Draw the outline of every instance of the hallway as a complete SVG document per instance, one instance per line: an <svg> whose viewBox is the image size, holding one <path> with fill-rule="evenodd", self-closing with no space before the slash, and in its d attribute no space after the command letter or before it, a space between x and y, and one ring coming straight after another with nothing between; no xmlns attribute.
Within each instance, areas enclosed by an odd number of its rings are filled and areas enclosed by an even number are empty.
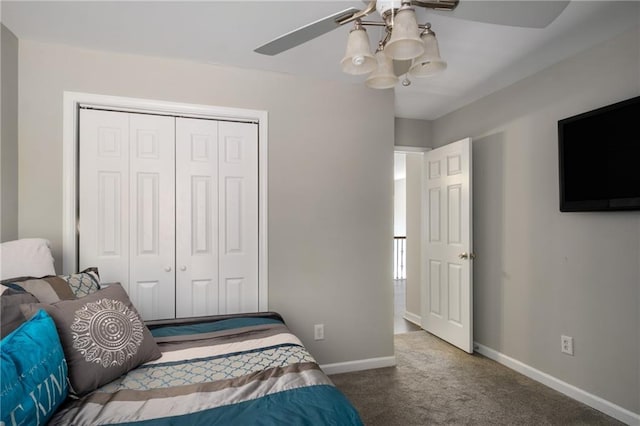
<svg viewBox="0 0 640 426"><path fill-rule="evenodd" d="M406 307L405 291L406 285L406 279L394 280L394 334L400 334L420 330L422 329L415 324L406 320L403 317Z"/></svg>

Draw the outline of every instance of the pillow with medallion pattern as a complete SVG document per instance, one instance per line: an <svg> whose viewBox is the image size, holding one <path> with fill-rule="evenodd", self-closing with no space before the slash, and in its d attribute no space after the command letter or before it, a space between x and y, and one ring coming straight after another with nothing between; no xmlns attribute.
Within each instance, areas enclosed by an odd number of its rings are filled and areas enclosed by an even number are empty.
<svg viewBox="0 0 640 426"><path fill-rule="evenodd" d="M79 396L87 393L115 379L142 364L159 358L161 353L154 339L123 288L119 283L114 283L109 286L85 297L73 300L65 300L50 304L24 304L20 306L27 318L39 309L44 309L54 319L68 365L71 393Z"/></svg>

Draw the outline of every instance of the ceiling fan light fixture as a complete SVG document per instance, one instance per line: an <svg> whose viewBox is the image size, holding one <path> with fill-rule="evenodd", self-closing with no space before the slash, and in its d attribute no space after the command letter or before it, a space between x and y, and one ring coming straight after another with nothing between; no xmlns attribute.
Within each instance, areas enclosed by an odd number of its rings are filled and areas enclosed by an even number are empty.
<svg viewBox="0 0 640 426"><path fill-rule="evenodd" d="M356 21L356 26L349 34L345 55L341 62L341 68L343 72L353 75L360 75L372 72L376 67L376 60L372 54L369 42L369 38L365 29Z"/></svg>
<svg viewBox="0 0 640 426"><path fill-rule="evenodd" d="M428 26L427 28L421 37L424 49L424 53L418 58L414 59L413 64L409 70L409 74L418 78L431 76L440 73L447 67L447 63L441 58L437 39L435 34Z"/></svg>
<svg viewBox="0 0 640 426"><path fill-rule="evenodd" d="M387 56L383 50L378 49L375 55L377 63L377 67L369 76L366 80L365 83L368 87L376 89L384 89L393 88L397 83L399 79L393 72L393 63L391 58Z"/></svg>
<svg viewBox="0 0 640 426"><path fill-rule="evenodd" d="M403 2L403 6L398 11L393 21L392 28L391 37L385 47L386 54L393 59L398 60L404 60L413 59L423 54L424 50L423 43L420 37L420 31L416 19L415 11L410 5Z"/></svg>

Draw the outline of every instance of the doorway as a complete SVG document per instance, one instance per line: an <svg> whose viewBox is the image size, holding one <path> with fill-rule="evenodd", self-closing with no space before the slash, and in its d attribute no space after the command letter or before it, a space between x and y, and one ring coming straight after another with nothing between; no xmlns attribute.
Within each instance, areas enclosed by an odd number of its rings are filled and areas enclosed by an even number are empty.
<svg viewBox="0 0 640 426"><path fill-rule="evenodd" d="M423 153L427 148L396 147L394 153L394 229L393 254L394 318L394 334L400 334L421 329L420 308L420 272L419 259L421 246L420 215L420 195Z"/></svg>
<svg viewBox="0 0 640 426"><path fill-rule="evenodd" d="M396 147L394 154L395 166L394 205L394 223L397 237L404 230L406 243L397 245L403 248L404 253L394 253L394 260L400 257L401 263L393 268L405 274L394 281L395 298L394 333L399 334L409 331L406 326L415 325L435 335L469 353L473 353L473 317L472 262L475 256L472 243L472 232L471 137L434 149L423 149Z"/></svg>

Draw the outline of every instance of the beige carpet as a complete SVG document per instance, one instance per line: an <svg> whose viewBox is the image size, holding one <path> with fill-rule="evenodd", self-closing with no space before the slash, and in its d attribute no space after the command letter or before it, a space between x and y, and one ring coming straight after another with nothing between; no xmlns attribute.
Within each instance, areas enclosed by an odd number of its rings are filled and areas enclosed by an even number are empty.
<svg viewBox="0 0 640 426"><path fill-rule="evenodd" d="M468 355L422 330L395 336L397 366L393 367L330 376L333 381L345 394L359 411L365 425L374 426L447 424L447 425L622 425L618 421L490 360L480 355Z"/></svg>

